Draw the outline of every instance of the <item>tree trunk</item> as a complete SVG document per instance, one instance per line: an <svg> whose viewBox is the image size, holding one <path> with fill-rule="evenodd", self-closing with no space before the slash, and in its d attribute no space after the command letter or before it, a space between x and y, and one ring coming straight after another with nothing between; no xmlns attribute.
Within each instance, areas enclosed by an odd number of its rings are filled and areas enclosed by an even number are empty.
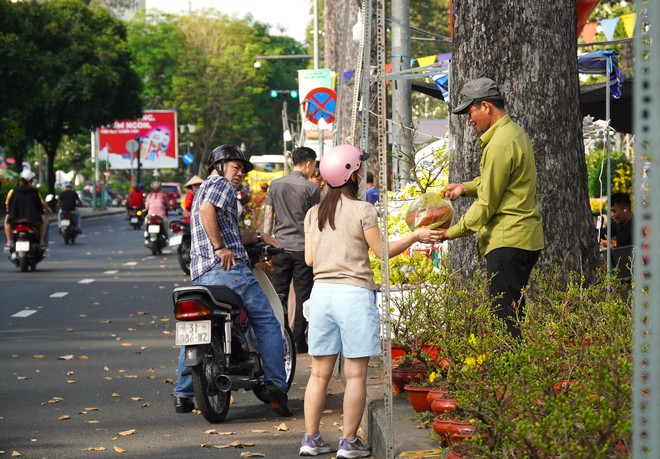
<svg viewBox="0 0 660 459"><path fill-rule="evenodd" d="M466 81L483 76L491 78L498 83L506 101L506 107L513 120L526 130L533 144L538 174L537 188L545 238L545 251L540 263L547 263L551 258L567 267L565 272L582 271L590 278L599 262L597 238L590 212L579 103L579 91L576 52L576 0L559 0L551 2L508 0L453 0L453 60L451 80L451 105L456 106L460 90ZM478 175L481 152L474 129L469 125L467 116L451 115L450 128L455 141L456 152L450 167L450 182L467 181ZM475 237L450 242L450 263L468 273L479 264ZM472 202L464 198L456 201L457 215L462 215Z"/></svg>

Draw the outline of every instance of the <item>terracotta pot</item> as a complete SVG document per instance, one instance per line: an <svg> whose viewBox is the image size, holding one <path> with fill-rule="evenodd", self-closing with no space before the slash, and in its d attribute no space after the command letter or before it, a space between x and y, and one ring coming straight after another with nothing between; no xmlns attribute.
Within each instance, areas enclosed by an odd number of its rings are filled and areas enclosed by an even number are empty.
<svg viewBox="0 0 660 459"><path fill-rule="evenodd" d="M437 415L433 424L433 430L446 442L451 435L461 434L465 434L470 432L474 432L474 427L469 423L454 421L450 420L442 419Z"/></svg>
<svg viewBox="0 0 660 459"><path fill-rule="evenodd" d="M431 410L437 415L439 415L449 411L455 410L457 406L457 403L455 399L436 398L431 404Z"/></svg>
<svg viewBox="0 0 660 459"><path fill-rule="evenodd" d="M428 373L424 370L406 369L400 369L396 367L392 369L392 378L393 388L396 393L401 393L406 389L404 389L407 384L415 382L424 382L428 377Z"/></svg>
<svg viewBox="0 0 660 459"><path fill-rule="evenodd" d="M409 401L413 409L418 413L432 410L431 409L431 405L427 399L427 395L430 389L431 388L425 387L405 386L404 389L408 393Z"/></svg>
<svg viewBox="0 0 660 459"><path fill-rule="evenodd" d="M445 396L446 392L446 390L438 388L432 388L429 392L427 396L427 400L431 403L437 398L441 398Z"/></svg>
<svg viewBox="0 0 660 459"><path fill-rule="evenodd" d="M463 459L463 455L460 454L452 450L453 451L450 451L446 457L446 459Z"/></svg>
<svg viewBox="0 0 660 459"><path fill-rule="evenodd" d="M485 439L489 436L486 434L479 434L475 432L474 427L472 432L466 431L462 431L458 433L452 434L449 437L449 444L453 445L464 442L465 440L480 436Z"/></svg>

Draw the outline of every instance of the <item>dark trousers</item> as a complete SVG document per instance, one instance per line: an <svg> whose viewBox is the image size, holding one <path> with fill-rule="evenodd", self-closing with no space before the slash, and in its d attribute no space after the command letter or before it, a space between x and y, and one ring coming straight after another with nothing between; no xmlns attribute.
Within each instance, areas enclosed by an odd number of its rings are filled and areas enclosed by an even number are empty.
<svg viewBox="0 0 660 459"><path fill-rule="evenodd" d="M304 302L309 299L313 285L313 269L306 265L304 258L304 251L275 256L272 260L274 271L273 283L276 291L282 298L283 304L286 310L291 282L293 280L296 302L296 307L293 333L296 346L306 347L306 332L308 324L302 312Z"/></svg>
<svg viewBox="0 0 660 459"><path fill-rule="evenodd" d="M523 319L525 298L521 296L521 291L527 284L530 274L540 255L541 251L531 251L515 248L506 247L493 250L486 255L487 271L490 280L489 285L489 294L496 298L493 303L493 313L505 321L509 333L515 337L520 337L520 331L515 318Z"/></svg>

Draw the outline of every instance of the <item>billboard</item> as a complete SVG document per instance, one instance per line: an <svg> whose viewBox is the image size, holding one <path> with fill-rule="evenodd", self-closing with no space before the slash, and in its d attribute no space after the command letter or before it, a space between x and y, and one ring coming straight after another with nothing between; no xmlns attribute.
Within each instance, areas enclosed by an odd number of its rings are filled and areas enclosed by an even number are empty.
<svg viewBox="0 0 660 459"><path fill-rule="evenodd" d="M170 169L178 167L178 145L176 111L160 111L155 110L151 111L145 111L142 117L136 120L117 121L110 127L98 127L99 160L106 160L109 169L137 169L137 159L139 154L141 168L148 169Z"/></svg>

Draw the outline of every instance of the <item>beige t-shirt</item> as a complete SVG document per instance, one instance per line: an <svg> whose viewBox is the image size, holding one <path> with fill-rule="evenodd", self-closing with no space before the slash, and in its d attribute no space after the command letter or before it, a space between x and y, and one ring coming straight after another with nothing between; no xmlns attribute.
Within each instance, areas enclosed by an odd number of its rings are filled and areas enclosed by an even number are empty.
<svg viewBox="0 0 660 459"><path fill-rule="evenodd" d="M368 252L369 247L364 235L364 231L378 225L376 208L370 203L363 201L352 200L342 197L335 216L335 231L327 222L322 232L318 229L318 205L314 206L307 212L304 223L304 233L310 233L312 242L314 282L347 284L374 290L376 286L373 280L373 273L370 267Z"/></svg>

